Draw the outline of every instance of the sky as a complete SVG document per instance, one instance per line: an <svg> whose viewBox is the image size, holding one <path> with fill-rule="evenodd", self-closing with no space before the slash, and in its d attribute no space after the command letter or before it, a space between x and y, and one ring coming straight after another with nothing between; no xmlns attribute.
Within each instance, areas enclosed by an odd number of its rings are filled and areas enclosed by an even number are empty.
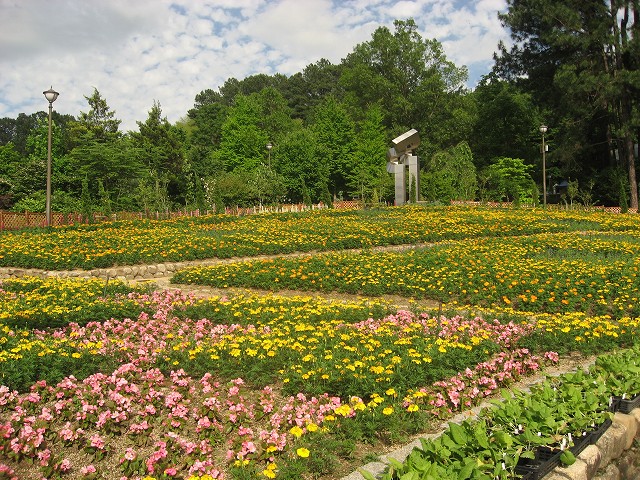
<svg viewBox="0 0 640 480"><path fill-rule="evenodd" d="M447 58L458 66L467 65L470 74L469 87L473 88L481 76L490 72L499 40L508 41L508 34L497 19L497 13L506 9L507 0L0 0L0 118L48 110L48 102L41 93L51 87L61 94L52 106L58 113L76 115L90 110L86 98L97 89L121 123L121 131L139 130L136 122L144 122L155 101L160 103L163 117L174 123L185 117L197 94L206 89L217 90L229 78L241 79L259 73L292 75L323 58L337 65L357 44L369 41L376 27L387 26L393 31L393 20L414 18L423 39L436 39L442 44Z"/></svg>

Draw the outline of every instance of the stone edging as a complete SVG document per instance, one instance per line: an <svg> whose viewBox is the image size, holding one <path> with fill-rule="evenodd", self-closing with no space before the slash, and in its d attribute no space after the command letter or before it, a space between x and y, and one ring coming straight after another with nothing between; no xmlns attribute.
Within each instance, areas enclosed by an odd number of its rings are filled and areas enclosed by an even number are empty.
<svg viewBox="0 0 640 480"><path fill-rule="evenodd" d="M627 414L616 412L612 424L600 438L596 444L590 445L577 456L577 461L569 467L558 467L544 477L544 480L637 480L640 476L640 471L638 467L633 465L633 461L619 461L632 447L635 439L640 437L640 407ZM420 440L418 439L398 450L387 455L382 456L380 461L371 463L361 468L377 476L381 475L388 466L388 458L392 458L402 463L415 447L420 447ZM363 476L357 471L341 479L344 480L364 480Z"/></svg>
<svg viewBox="0 0 640 480"><path fill-rule="evenodd" d="M212 265L215 263L219 263L224 260L217 259L209 261L190 261L170 263L161 263L157 264L124 266L86 270L77 269L64 271L52 270L31 269L11 267L0 267L0 279L5 278L14 278L27 276L31 276L41 278L89 278L116 279L124 281L137 281L146 279L161 278L170 276L178 270L189 266L198 265Z"/></svg>

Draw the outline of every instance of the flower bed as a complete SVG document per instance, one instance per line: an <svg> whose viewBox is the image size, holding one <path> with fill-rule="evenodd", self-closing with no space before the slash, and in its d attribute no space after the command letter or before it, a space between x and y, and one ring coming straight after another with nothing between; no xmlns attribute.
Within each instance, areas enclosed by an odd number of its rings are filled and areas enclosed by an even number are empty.
<svg viewBox="0 0 640 480"><path fill-rule="evenodd" d="M407 297L437 299L450 304L483 306L492 308L507 307L516 310L539 313L582 312L591 315L609 315L616 319L626 315L635 317L640 316L640 278L637 274L637 250L640 243L640 237L631 233L623 235L596 234L588 235L565 234L465 240L402 252L365 252L357 254L345 252L305 256L301 258L283 258L189 268L177 271L172 280L176 283L190 283L222 287L241 286L275 290L282 289L330 291L369 295L395 294Z"/></svg>
<svg viewBox="0 0 640 480"><path fill-rule="evenodd" d="M143 263L173 262L209 258L224 258L255 255L334 250L385 245L395 245L479 237L518 236L549 232L591 231L626 232L635 228L635 219L631 216L596 213L509 209L493 209L477 207L428 207L405 206L372 210L327 210L299 213L252 215L238 218L221 215L157 221L127 221L17 232L0 232L0 266L65 270L77 268L88 269Z"/></svg>
<svg viewBox="0 0 640 480"><path fill-rule="evenodd" d="M371 253L306 256L293 261L276 260L243 263L240 269L206 270L207 277L220 276L222 285L270 286L409 295L448 301L438 312L394 311L383 301L327 302L308 297L242 296L202 300L177 292L106 291L105 282L89 285L32 279L3 283L0 306L0 478L125 478L129 479L208 478L335 478L342 462L363 460L358 454L367 444L379 451L433 425L558 360L555 351L598 352L631 345L638 336L635 218L532 211L491 212L481 209L407 208L378 212L337 212L261 217L257 221L209 219L58 229L39 235L48 248L34 249L33 231L12 239L14 250L0 251L1 262L46 266L94 266L162 258L177 259L315 250L446 239L452 243L396 255ZM484 424L453 427L434 452L458 450L445 467L414 453L410 464L441 478L458 478L480 461L493 478L511 478L521 457L535 460L535 448L544 445L564 447L562 461L568 463L577 439L595 438L610 411L608 399L614 390L630 396L638 392L631 368L627 375L603 376L602 386L579 394L580 376L563 378L563 396L544 390L552 402L549 408L518 407L506 399L519 414L508 415L510 429L498 428L494 417L484 419ZM566 404L573 405L571 423L554 416ZM554 419L534 431L535 412ZM464 450L461 445L491 445L478 453ZM559 233L580 228L581 235ZM494 238L460 240L483 235Z"/></svg>
<svg viewBox="0 0 640 480"><path fill-rule="evenodd" d="M27 476L38 472L46 477L108 478L152 476L158 478L265 476L295 476L293 472L311 471L322 472L334 465L330 445L338 451L371 438L388 441L424 427L434 413L441 416L474 404L497 389L540 369L546 360L512 346L531 329L525 326L458 317L440 318L403 312L371 318L369 313L385 311L382 303L327 303L318 300L244 297L203 301L176 292L133 297L145 308L136 320L116 319L33 333L4 329L3 339L28 338L39 343L44 359L59 355L61 345L74 349L85 366L95 359L112 358L119 366L109 373L104 366L82 378L68 377L56 383L37 382L23 394L3 386L0 395L0 451L7 467ZM20 372L28 356L17 355L2 362L3 372ZM500 339L498 356L475 364L476 355L490 353L488 339ZM468 367L461 376L452 376L440 365L448 362ZM309 375L310 370L322 368L310 356L327 363L323 374ZM441 381L428 388L428 374ZM211 313L191 320L187 313ZM282 366L274 377L274 363ZM316 394L328 385L339 386ZM415 342L434 340L431 346ZM349 387L350 395L336 390ZM217 374L195 372L200 368ZM217 355L212 364L203 363ZM223 317L236 323L222 323Z"/></svg>

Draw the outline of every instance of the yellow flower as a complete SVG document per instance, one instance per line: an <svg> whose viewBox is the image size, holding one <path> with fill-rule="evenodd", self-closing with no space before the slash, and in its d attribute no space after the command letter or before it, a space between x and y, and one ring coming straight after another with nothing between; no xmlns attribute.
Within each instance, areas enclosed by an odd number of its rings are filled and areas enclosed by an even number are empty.
<svg viewBox="0 0 640 480"><path fill-rule="evenodd" d="M393 407L387 407L383 409L383 414L386 415L391 415L394 411Z"/></svg>
<svg viewBox="0 0 640 480"><path fill-rule="evenodd" d="M346 404L344 404L335 409L335 413L337 414L345 417L351 415L352 411L353 411L351 407Z"/></svg>
<svg viewBox="0 0 640 480"><path fill-rule="evenodd" d="M307 449L303 447L301 447L296 450L297 455L302 458L306 458L309 457L310 451Z"/></svg>
<svg viewBox="0 0 640 480"><path fill-rule="evenodd" d="M290 433L296 437L296 438L300 438L302 436L303 432L303 431L299 426L295 426L290 429Z"/></svg>
<svg viewBox="0 0 640 480"><path fill-rule="evenodd" d="M265 469L262 472L263 475L268 478L276 478L277 465L274 463L269 463Z"/></svg>

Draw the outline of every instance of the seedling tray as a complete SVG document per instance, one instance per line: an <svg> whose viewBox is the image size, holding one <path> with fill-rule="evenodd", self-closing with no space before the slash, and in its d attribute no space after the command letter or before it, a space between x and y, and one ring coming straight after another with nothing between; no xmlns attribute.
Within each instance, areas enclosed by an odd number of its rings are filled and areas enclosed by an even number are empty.
<svg viewBox="0 0 640 480"><path fill-rule="evenodd" d="M600 426L593 430L590 434L590 442L591 444L595 444L599 439L606 431L612 424L612 420L610 419L606 419Z"/></svg>
<svg viewBox="0 0 640 480"><path fill-rule="evenodd" d="M618 411L622 413L628 414L634 409L640 407L640 394L631 399L620 399L618 407Z"/></svg>

